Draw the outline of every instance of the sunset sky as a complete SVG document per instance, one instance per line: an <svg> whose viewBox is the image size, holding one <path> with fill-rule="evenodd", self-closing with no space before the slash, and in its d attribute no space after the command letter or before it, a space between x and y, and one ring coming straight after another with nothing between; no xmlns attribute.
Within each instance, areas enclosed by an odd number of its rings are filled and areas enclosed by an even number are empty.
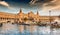
<svg viewBox="0 0 60 35"><path fill-rule="evenodd" d="M51 0L46 1L48 0L0 0L0 12L4 12L13 13L15 14L19 12L19 11L21 7L24 13L29 13L27 12L34 11L32 12L36 13L38 9L39 13L39 14L45 16L49 15L49 10L51 10L51 15L57 16L55 15L60 15L60 3L59 5L60 0L56 0L58 1L54 0L53 1Z"/></svg>

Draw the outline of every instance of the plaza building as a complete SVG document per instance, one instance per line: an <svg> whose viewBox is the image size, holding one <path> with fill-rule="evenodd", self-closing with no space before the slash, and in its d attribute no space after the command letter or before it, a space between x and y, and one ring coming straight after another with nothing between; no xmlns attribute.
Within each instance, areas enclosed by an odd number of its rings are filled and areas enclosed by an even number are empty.
<svg viewBox="0 0 60 35"><path fill-rule="evenodd" d="M9 21L14 22L14 21L23 22L47 22L51 21L52 22L56 19L60 17L58 16L43 16L39 15L39 14L38 10L35 15L31 10L30 12L26 14L22 12L22 9L20 9L19 13L15 14L8 13L2 12L0 12L0 22L5 22Z"/></svg>

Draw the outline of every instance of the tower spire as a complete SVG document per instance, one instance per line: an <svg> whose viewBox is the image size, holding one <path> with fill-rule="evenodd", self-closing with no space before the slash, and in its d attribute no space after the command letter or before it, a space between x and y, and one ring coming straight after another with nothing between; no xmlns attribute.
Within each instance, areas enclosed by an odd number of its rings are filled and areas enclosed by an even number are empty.
<svg viewBox="0 0 60 35"><path fill-rule="evenodd" d="M20 7L20 13L22 13L22 9Z"/></svg>
<svg viewBox="0 0 60 35"><path fill-rule="evenodd" d="M20 10L18 14L19 16L22 12L22 9L20 7Z"/></svg>
<svg viewBox="0 0 60 35"><path fill-rule="evenodd" d="M38 11L37 10L37 15L39 15Z"/></svg>

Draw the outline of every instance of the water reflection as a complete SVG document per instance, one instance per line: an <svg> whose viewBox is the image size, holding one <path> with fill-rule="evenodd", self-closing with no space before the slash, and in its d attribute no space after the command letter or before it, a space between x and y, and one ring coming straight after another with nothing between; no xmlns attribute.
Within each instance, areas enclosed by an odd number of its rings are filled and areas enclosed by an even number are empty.
<svg viewBox="0 0 60 35"><path fill-rule="evenodd" d="M0 29L0 35L19 35L19 33L20 33L16 24L14 25L13 25L9 23L4 23L2 27Z"/></svg>
<svg viewBox="0 0 60 35"><path fill-rule="evenodd" d="M30 25L32 26L22 25L12 24L8 23L4 23L2 27L0 27L0 35L59 35L60 33L60 28L52 28L49 26L36 26Z"/></svg>

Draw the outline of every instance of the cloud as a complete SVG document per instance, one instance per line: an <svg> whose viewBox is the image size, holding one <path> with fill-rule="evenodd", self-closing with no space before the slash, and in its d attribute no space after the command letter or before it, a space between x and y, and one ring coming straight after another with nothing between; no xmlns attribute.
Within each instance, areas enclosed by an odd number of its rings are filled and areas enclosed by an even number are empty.
<svg viewBox="0 0 60 35"><path fill-rule="evenodd" d="M0 1L0 5L2 5L8 7L9 7L9 4L8 3L4 1Z"/></svg>
<svg viewBox="0 0 60 35"><path fill-rule="evenodd" d="M60 10L60 0L56 0L48 4L47 2L46 5L44 3L43 9L50 10Z"/></svg>
<svg viewBox="0 0 60 35"><path fill-rule="evenodd" d="M30 3L30 5L34 5L36 1L39 1L37 0L32 0L28 3Z"/></svg>
<svg viewBox="0 0 60 35"><path fill-rule="evenodd" d="M52 1L53 3L55 0L54 1L52 0L31 0L30 3L30 4L35 5L33 4L37 4L41 3L39 4L44 3L42 4L50 2Z"/></svg>
<svg viewBox="0 0 60 35"><path fill-rule="evenodd" d="M7 7L10 9L14 9L11 7L10 6L7 2L3 1L0 1L0 5Z"/></svg>
<svg viewBox="0 0 60 35"><path fill-rule="evenodd" d="M53 10L60 9L60 0L42 0L44 1L38 0L31 0L30 3L31 7L33 5L35 5L39 8L45 10Z"/></svg>

